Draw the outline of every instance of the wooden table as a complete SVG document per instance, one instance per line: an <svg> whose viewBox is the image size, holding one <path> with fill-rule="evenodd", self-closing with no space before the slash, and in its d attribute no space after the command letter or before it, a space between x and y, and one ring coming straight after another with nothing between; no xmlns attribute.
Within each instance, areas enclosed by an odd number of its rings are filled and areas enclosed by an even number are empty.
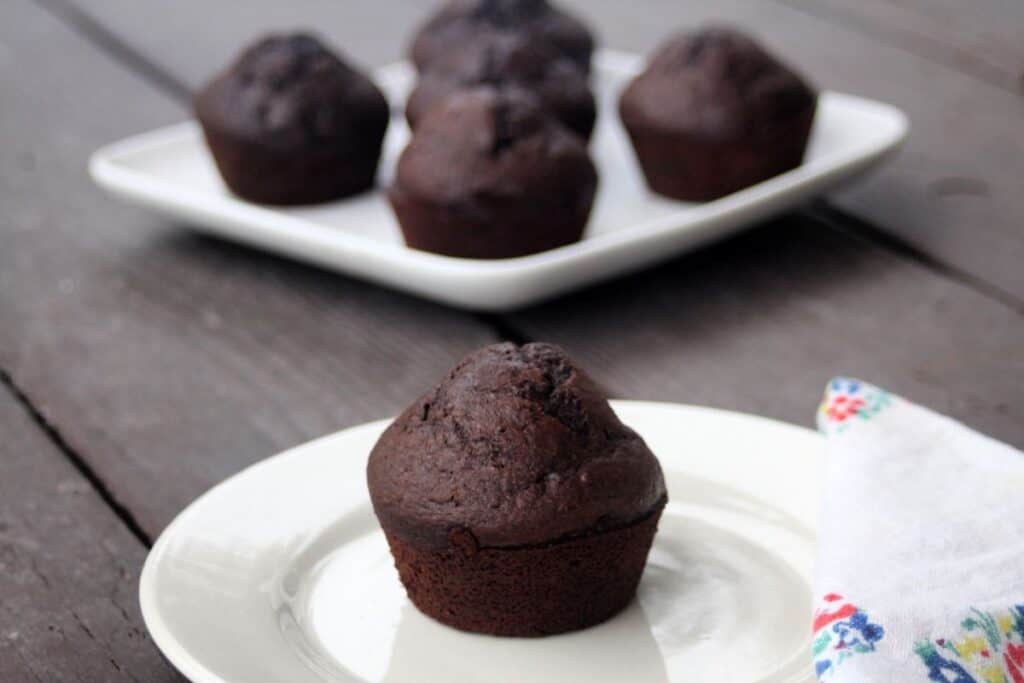
<svg viewBox="0 0 1024 683"><path fill-rule="evenodd" d="M7 0L0 9L0 374L0 681L181 681L163 661L141 625L136 596L138 573L148 545L181 508L205 489L247 465L312 437L395 412L434 381L466 351L499 339L554 341L565 346L616 396L691 402L757 413L810 426L818 393L832 373L846 373L875 381L1020 447L1024 442L1024 3L1013 0L902 0L724 0L720 2L577 0L609 46L647 51L671 28L717 19L747 26L824 86L890 101L908 111L913 127L907 147L883 169L841 192L739 237L652 270L512 315L482 316L459 312L195 234L185 227L114 202L92 186L85 173L86 157L100 144L188 117L190 91L246 42L267 29L310 25L369 66L400 58L406 37L430 3L406 0L365 3L189 0L161 3L126 0Z"/></svg>

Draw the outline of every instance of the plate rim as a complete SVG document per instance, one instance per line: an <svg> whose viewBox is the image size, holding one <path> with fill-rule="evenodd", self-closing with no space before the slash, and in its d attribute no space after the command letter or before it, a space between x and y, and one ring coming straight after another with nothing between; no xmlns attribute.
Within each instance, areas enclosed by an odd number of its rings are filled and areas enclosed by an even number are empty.
<svg viewBox="0 0 1024 683"><path fill-rule="evenodd" d="M323 443L353 432L379 430L391 423L396 418L390 417L362 423L338 430L296 445L249 465L207 489L182 509L160 533L147 554L139 579L138 599L144 624L153 643L165 658L186 678L193 683L242 683L222 678L200 662L181 644L161 616L157 601L155 572L162 556L176 531L206 500L248 473L271 464L302 456L303 451L314 448ZM824 437L814 429L759 415L726 409L677 402L622 399L611 399L610 403L617 413L620 408L646 410L680 409L698 416L702 414L743 420L798 434L803 438L817 438L824 445Z"/></svg>
<svg viewBox="0 0 1024 683"><path fill-rule="evenodd" d="M465 259L430 253L330 229L311 220L233 198L228 212L221 206L207 207L211 199L206 193L184 188L124 165L123 157L153 148L154 142L197 133L197 123L191 120L128 137L101 147L90 156L88 172L96 184L118 198L193 222L194 229L258 247L265 250L463 308L500 312L533 303L652 264L712 240L723 238L748 226L751 212L766 218L846 177L859 173L895 151L906 140L910 122L904 111L888 103L829 90L821 90L819 103L842 103L873 111L889 120L886 133L820 168L804 162L797 168L711 202L682 204L678 211L541 253L506 259ZM602 49L595 54L595 70L624 77L636 72L644 58L632 53ZM394 81L410 71L409 62L399 61L373 71L378 82ZM414 280L374 275L385 268L409 269L444 286L430 287ZM504 281L500 296L470 286L483 279ZM307 237L284 241L279 234L282 230ZM740 214L728 227L713 224Z"/></svg>

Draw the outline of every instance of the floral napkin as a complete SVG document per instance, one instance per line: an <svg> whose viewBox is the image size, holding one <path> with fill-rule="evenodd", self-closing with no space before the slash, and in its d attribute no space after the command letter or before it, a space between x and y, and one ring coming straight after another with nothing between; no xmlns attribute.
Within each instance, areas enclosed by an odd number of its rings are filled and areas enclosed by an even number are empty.
<svg viewBox="0 0 1024 683"><path fill-rule="evenodd" d="M828 452L817 585L818 605L814 618L814 666L820 680L837 683L866 682L1024 683L1024 453L969 429L959 423L865 383L839 377L829 384L819 412L819 427L826 436Z"/></svg>

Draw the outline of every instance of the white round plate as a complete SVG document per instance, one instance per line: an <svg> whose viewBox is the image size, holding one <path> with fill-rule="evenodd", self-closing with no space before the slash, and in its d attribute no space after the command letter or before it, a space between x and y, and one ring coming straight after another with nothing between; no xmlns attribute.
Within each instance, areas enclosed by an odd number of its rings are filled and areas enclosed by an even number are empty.
<svg viewBox="0 0 1024 683"><path fill-rule="evenodd" d="M406 599L370 505L365 483L365 461L386 421L361 426L313 441L253 466L212 489L187 508L163 533L145 562L140 589L143 616L157 646L182 673L196 683L294 683L372 681L407 683L510 681L618 683L717 682L805 683L814 680L810 653L811 587L822 471L822 442L814 432L758 417L682 405L619 401L612 403L622 419L641 433L663 464L670 496L637 597L631 606L607 623L576 633L540 639L508 639L467 634L445 627L420 614Z"/></svg>

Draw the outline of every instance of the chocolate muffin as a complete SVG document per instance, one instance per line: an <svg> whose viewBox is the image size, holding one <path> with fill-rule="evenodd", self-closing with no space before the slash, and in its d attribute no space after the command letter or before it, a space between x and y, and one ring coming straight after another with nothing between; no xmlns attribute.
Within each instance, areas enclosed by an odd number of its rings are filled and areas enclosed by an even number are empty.
<svg viewBox="0 0 1024 683"><path fill-rule="evenodd" d="M303 34L268 36L245 50L234 64L200 91L195 99L195 110L216 165L229 189L240 197L257 203L285 205L323 202L359 193L373 187L384 136L390 116L388 104L379 89L367 78L326 49L316 38Z"/></svg>
<svg viewBox="0 0 1024 683"><path fill-rule="evenodd" d="M522 90L484 88L456 93L428 111L398 162L395 178L388 195L409 247L459 257L488 259L516 257L557 247L580 239L590 213L598 177L583 140L546 114L534 96Z"/></svg>
<svg viewBox="0 0 1024 683"><path fill-rule="evenodd" d="M816 109L816 93L800 77L744 34L730 28L713 28L671 38L655 53L647 68L625 90L620 99L620 114L651 190L680 200L705 201L724 196L799 166L803 159Z"/></svg>
<svg viewBox="0 0 1024 683"><path fill-rule="evenodd" d="M585 139L589 139L596 119L596 104L585 75L576 64L545 44L529 40L518 34L503 34L476 41L465 49L451 52L435 60L421 76L406 105L406 114L410 127L414 128L427 110L455 92L485 85L501 88L520 88L535 94L543 108Z"/></svg>
<svg viewBox="0 0 1024 683"><path fill-rule="evenodd" d="M533 41L547 44L577 64L585 72L589 72L594 43L593 35L581 21L543 0L450 0L416 32L410 51L411 59L419 70L425 70L435 59L489 34L502 33L518 33Z"/></svg>
<svg viewBox="0 0 1024 683"><path fill-rule="evenodd" d="M388 427L370 454L367 471L370 496L410 600L425 614L458 629L504 636L542 636L588 627L611 617L630 602L638 585L667 495L660 464L639 436L621 423L593 382L555 345L504 343L483 348L463 359L437 387L420 398Z"/></svg>

